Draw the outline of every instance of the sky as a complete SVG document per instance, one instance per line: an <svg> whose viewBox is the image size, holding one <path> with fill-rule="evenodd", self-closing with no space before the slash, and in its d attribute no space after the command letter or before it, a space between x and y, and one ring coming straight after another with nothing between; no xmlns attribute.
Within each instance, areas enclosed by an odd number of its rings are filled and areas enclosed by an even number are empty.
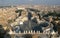
<svg viewBox="0 0 60 38"><path fill-rule="evenodd" d="M2 6L6 5L4 6L9 5L16 5L27 4L27 5L30 4L34 5L32 4L37 5L60 5L60 0L0 0L0 6Z"/></svg>

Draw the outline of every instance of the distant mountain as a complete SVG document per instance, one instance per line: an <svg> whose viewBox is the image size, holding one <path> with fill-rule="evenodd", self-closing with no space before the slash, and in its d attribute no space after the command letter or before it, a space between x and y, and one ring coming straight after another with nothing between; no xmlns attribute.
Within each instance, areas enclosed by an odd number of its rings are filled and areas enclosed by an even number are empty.
<svg viewBox="0 0 60 38"><path fill-rule="evenodd" d="M0 0L0 6L11 5L15 5L26 4L34 4L37 5L35 4L41 5L39 4L48 5L60 5L60 0Z"/></svg>

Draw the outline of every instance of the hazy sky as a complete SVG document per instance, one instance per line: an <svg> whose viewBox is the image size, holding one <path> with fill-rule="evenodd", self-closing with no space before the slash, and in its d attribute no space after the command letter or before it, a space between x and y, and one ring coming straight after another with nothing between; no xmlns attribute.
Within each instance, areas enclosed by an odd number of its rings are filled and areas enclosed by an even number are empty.
<svg viewBox="0 0 60 38"><path fill-rule="evenodd" d="M38 4L49 5L60 5L60 0L0 0L0 6L3 5L15 5L26 4Z"/></svg>

